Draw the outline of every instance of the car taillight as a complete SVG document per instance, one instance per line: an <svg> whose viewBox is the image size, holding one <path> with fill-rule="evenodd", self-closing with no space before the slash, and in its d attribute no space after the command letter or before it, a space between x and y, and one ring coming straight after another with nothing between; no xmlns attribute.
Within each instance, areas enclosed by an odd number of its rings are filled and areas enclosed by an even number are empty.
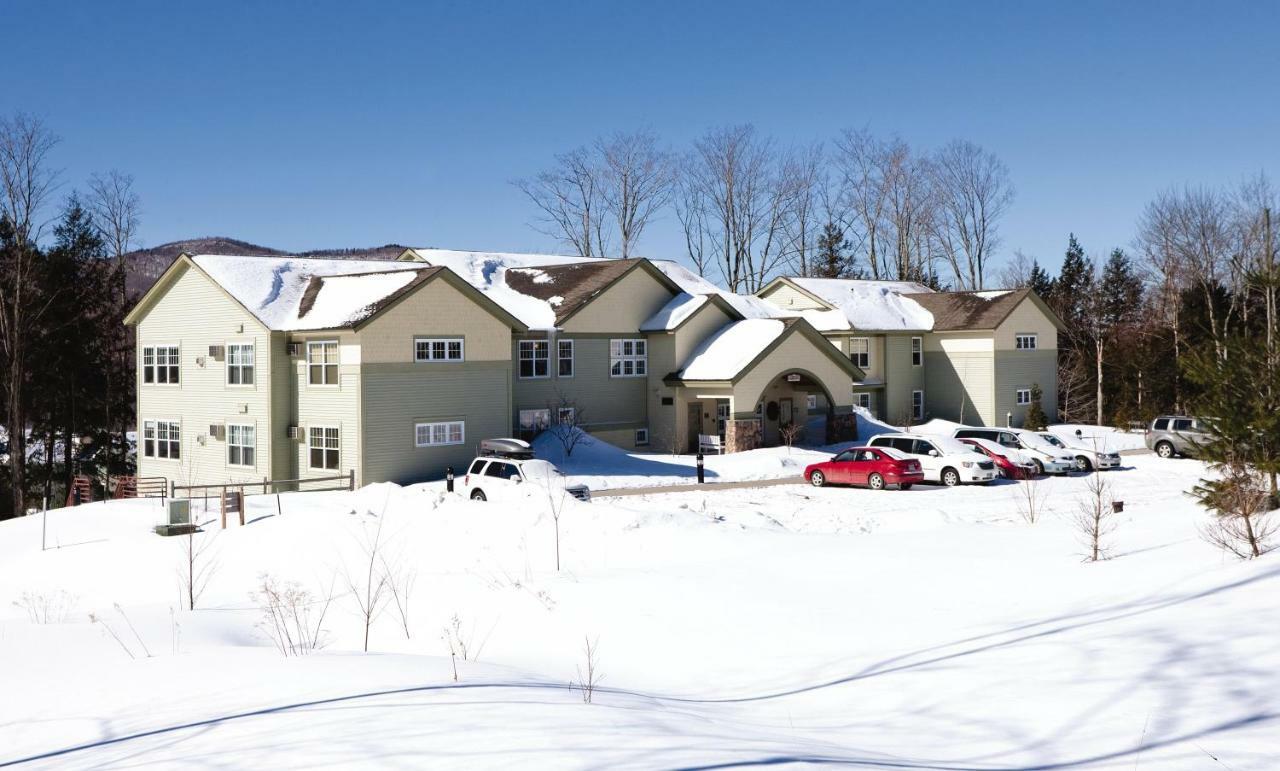
<svg viewBox="0 0 1280 771"><path fill-rule="evenodd" d="M469 473L465 475L464 476L464 486L469 485Z"/></svg>

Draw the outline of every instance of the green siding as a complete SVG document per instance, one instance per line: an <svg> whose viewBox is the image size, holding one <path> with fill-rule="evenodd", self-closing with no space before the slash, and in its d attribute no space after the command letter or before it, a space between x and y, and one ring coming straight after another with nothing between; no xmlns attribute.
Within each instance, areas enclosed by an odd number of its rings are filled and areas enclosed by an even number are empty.
<svg viewBox="0 0 1280 771"><path fill-rule="evenodd" d="M916 390L926 390L926 410L928 414L931 400L925 372L928 367L927 359L925 366L913 366L911 362L911 335L891 334L884 337L884 365L885 385L883 393L872 397L880 418L894 424L905 422L911 411L911 391Z"/></svg>
<svg viewBox="0 0 1280 771"><path fill-rule="evenodd" d="M517 429L519 410L552 408L563 399L574 402L585 428L591 431L605 431L615 429L641 427L647 424L648 377L622 378L609 377L609 336L584 337L564 333L557 340L575 340L575 375L571 378L556 377L555 342L552 342L551 377L543 379L522 379L518 377L518 364L512 369L513 400L509 430ZM619 338L643 339L647 336L637 332L615 334ZM512 362L518 362L518 341L517 337L512 346ZM656 363L651 351L649 365Z"/></svg>
<svg viewBox="0 0 1280 771"><path fill-rule="evenodd" d="M481 439L508 435L510 426L505 418L510 402L510 362L469 362L425 371L421 365L410 363L366 364L362 366L363 442L363 478L365 482L390 481L405 484L443 477L447 466L452 465L457 473L463 473ZM461 420L466 424L463 444L436 447L415 447L415 423Z"/></svg>
<svg viewBox="0 0 1280 771"><path fill-rule="evenodd" d="M955 352L925 351L925 418L938 418L980 426L994 425L994 410L992 401L994 356L991 351ZM910 398L910 390L902 391L895 386L895 390Z"/></svg>
<svg viewBox="0 0 1280 771"><path fill-rule="evenodd" d="M1057 382L1057 349L1039 349L1032 351L1019 351L1015 350L997 351L995 355L995 419L1000 425L1004 425L1007 413L1013 413L1013 426L1021 427L1028 407L1016 405L1016 389L1039 385L1043 391L1041 405L1050 421L1056 421Z"/></svg>

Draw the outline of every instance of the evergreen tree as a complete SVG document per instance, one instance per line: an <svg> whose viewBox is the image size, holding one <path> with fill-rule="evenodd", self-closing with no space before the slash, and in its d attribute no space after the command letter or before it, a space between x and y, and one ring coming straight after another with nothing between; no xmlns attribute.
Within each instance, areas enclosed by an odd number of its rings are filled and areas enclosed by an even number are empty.
<svg viewBox="0 0 1280 771"><path fill-rule="evenodd" d="M824 226L823 231L818 240L815 260L811 270L815 277L834 278L840 278L846 275L849 261L848 252L852 246L845 237L843 229L833 222L829 221Z"/></svg>
<svg viewBox="0 0 1280 771"><path fill-rule="evenodd" d="M1055 282L1051 296L1051 305L1067 326L1069 335L1078 335L1086 320L1088 313L1088 298L1093 294L1094 268L1092 261L1087 258L1083 249L1073 234L1071 233L1061 272Z"/></svg>
<svg viewBox="0 0 1280 771"><path fill-rule="evenodd" d="M1048 303L1053 294L1056 281L1039 265L1037 261L1034 261L1028 279L1028 287Z"/></svg>
<svg viewBox="0 0 1280 771"><path fill-rule="evenodd" d="M1048 424L1048 418L1042 407L1043 392L1039 384L1033 384L1031 391L1031 402L1028 408L1023 421L1023 428L1035 431L1042 431L1046 429Z"/></svg>

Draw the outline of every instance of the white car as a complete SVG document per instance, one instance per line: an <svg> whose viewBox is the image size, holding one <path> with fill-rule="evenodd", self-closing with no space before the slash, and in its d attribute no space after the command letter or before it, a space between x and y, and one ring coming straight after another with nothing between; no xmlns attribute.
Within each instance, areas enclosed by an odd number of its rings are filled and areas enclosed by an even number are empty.
<svg viewBox="0 0 1280 771"><path fill-rule="evenodd" d="M997 478L998 474L993 461L977 456L973 448L948 437L894 433L878 435L868 442L867 446L893 449L920 461L925 480L951 486L966 483L987 483Z"/></svg>
<svg viewBox="0 0 1280 771"><path fill-rule="evenodd" d="M1037 432L1037 436L1052 445L1075 456L1077 470L1082 471L1114 469L1121 466L1121 457L1118 453L1089 448L1083 439L1076 443L1067 443L1060 437L1048 432Z"/></svg>
<svg viewBox="0 0 1280 771"><path fill-rule="evenodd" d="M472 461L463 479L462 493L473 501L485 501L491 498L507 496L520 492L526 483L538 486L540 495L548 491L557 492L561 489L578 500L590 501L590 490L585 484L569 485L565 483L565 475L547 461L538 459L495 456L479 456Z"/></svg>
<svg viewBox="0 0 1280 771"><path fill-rule="evenodd" d="M1076 458L1043 439L1035 432L1012 428L994 428L962 427L954 431L954 438L986 439L1006 448L1020 450L1026 459L1035 465L1039 474L1065 474L1077 468Z"/></svg>

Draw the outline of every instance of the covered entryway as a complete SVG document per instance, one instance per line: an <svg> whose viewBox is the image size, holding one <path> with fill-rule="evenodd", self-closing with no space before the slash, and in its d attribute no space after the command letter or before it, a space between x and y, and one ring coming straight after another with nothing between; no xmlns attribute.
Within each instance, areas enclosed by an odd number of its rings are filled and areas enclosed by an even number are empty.
<svg viewBox="0 0 1280 771"><path fill-rule="evenodd" d="M699 346L682 370L664 379L664 383L675 390L677 402L688 405L686 432L694 440L694 405L703 434L713 415L717 432L721 430L726 453L786 443L818 445L857 438L851 384L863 378L863 372L803 319L751 319L728 325Z"/></svg>

